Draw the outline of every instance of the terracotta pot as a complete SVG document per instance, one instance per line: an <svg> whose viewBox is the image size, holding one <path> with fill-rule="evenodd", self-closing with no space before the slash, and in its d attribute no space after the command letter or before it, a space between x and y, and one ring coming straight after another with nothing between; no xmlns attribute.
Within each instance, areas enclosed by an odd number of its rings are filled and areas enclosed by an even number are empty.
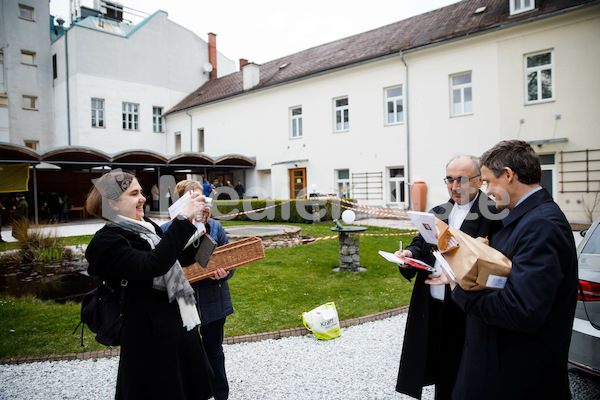
<svg viewBox="0 0 600 400"><path fill-rule="evenodd" d="M411 187L411 193L412 209L415 211L425 211L426 202L427 194L427 186L425 182L421 181L415 181Z"/></svg>

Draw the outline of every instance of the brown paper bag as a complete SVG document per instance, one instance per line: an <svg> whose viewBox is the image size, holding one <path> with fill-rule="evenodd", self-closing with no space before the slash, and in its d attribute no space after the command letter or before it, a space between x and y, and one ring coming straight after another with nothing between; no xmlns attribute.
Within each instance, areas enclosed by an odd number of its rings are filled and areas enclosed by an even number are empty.
<svg viewBox="0 0 600 400"><path fill-rule="evenodd" d="M511 270L511 261L499 251L489 246L486 238L474 238L456 228L451 227L436 217L436 226L438 237L438 248L453 270L462 289L468 291L488 289L503 289Z"/></svg>

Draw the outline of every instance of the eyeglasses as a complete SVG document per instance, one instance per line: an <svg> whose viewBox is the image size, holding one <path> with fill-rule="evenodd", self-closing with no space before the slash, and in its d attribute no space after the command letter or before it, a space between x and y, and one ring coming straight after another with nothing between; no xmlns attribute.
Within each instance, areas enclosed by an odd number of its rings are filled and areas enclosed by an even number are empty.
<svg viewBox="0 0 600 400"><path fill-rule="evenodd" d="M480 174L477 175L472 177L462 176L457 178L453 178L448 176L442 180L448 185L453 185L455 181L456 182L460 185L465 185L469 183L469 181L480 176Z"/></svg>

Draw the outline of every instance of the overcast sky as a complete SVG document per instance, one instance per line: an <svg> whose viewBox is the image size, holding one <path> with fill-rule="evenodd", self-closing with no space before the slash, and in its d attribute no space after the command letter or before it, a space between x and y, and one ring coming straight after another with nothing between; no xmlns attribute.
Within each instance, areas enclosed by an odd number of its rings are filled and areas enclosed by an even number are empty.
<svg viewBox="0 0 600 400"><path fill-rule="evenodd" d="M241 57L260 64L319 45L373 29L435 9L458 2L458 0L305 0L299 2L281 0L118 0L123 6L150 14L160 10L166 11L170 20L192 31L207 42L209 32L217 34L217 49L223 54L236 62ZM70 25L69 0L50 0L50 14L63 17ZM80 0L81 5L92 7L94 0Z"/></svg>

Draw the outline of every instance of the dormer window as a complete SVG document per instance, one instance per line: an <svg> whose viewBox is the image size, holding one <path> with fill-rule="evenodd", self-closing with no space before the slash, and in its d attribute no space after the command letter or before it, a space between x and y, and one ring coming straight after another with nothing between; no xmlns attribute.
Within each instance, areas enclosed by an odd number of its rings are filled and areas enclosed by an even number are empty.
<svg viewBox="0 0 600 400"><path fill-rule="evenodd" d="M522 13L528 11L533 10L535 7L535 0L509 0L510 2L510 16Z"/></svg>

